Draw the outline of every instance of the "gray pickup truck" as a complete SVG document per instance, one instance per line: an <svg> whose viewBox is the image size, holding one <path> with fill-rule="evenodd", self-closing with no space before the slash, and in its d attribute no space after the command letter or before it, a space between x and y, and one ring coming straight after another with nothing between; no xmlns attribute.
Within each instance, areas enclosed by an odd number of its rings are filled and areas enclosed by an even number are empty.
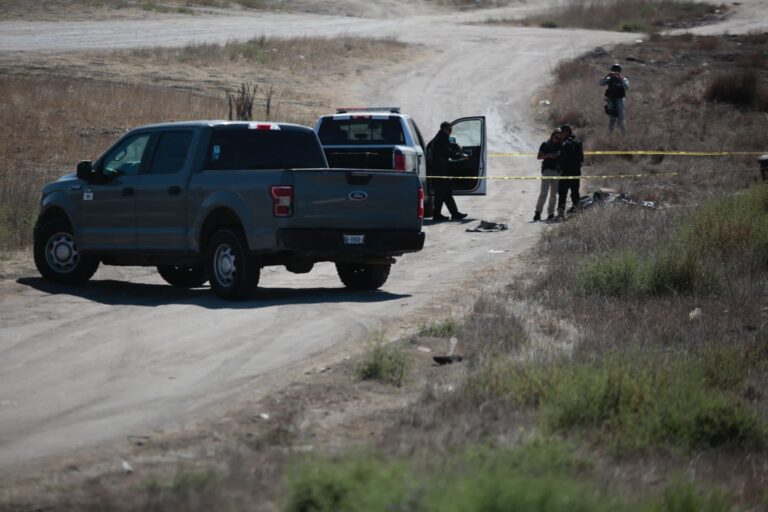
<svg viewBox="0 0 768 512"><path fill-rule="evenodd" d="M314 125L329 164L336 168L363 168L412 172L420 176L425 190L425 217L433 216L433 192L429 182L426 155L428 145L412 116L401 113L399 107L363 107L359 108L338 108L336 114L321 116ZM484 116L463 117L453 121L453 142L459 145L466 158L450 162L448 171L451 176L475 177L479 179L450 180L454 195L486 195L487 146L486 139L486 121Z"/></svg>
<svg viewBox="0 0 768 512"><path fill-rule="evenodd" d="M425 238L422 231L424 192L417 174L360 169L329 169L318 138L310 128L282 123L199 121L144 126L128 132L94 162L80 161L75 172L43 187L41 209L34 231L34 259L43 278L62 283L81 284L92 277L100 263L111 265L155 266L169 284L181 287L198 287L208 281L218 297L235 300L249 296L257 286L261 267L282 264L291 272L308 273L317 261L334 261L343 284L352 289L377 289L385 283L395 256L422 250Z"/></svg>

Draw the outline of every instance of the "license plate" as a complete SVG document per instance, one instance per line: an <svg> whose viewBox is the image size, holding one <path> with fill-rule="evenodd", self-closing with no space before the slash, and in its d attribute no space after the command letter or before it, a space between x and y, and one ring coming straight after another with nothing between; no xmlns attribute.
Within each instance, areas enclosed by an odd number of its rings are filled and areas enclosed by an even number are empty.
<svg viewBox="0 0 768 512"><path fill-rule="evenodd" d="M365 235L348 235L344 234L343 237L344 245L364 245L365 241Z"/></svg>

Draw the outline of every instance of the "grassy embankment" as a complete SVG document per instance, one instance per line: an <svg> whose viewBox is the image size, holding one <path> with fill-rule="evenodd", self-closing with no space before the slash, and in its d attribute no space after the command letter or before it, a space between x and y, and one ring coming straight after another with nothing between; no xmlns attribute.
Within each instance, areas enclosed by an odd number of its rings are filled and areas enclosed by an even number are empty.
<svg viewBox="0 0 768 512"><path fill-rule="evenodd" d="M768 262L768 184L757 183L756 158L689 162L646 158L595 160L587 174L608 174L616 169L648 172L649 181L607 183L640 199L653 199L670 207L654 209L619 204L596 207L546 231L538 250L530 280L509 285L507 293L481 299L461 326L451 319L427 327L425 334L459 337L468 359L464 380L454 389L432 388L390 428L376 455L312 459L297 466L286 479L287 510L484 510L727 510L768 506ZM608 137L595 80L608 63L628 55L645 63L628 65L636 85L631 93L630 134L618 146L639 148L760 151L768 148L762 99L768 77L757 72L753 86L742 88L745 63L764 53L768 37L755 35L739 38L660 37L641 47L618 47L612 54L588 57L559 67L547 121L556 124L574 117L588 142L607 149L618 145ZM704 74L701 63L736 49L736 57ZM678 177L652 177L668 169L683 172ZM522 308L529 312L524 325L512 311ZM594 104L571 99L596 96ZM565 326L576 326L580 335L573 337Z"/></svg>
<svg viewBox="0 0 768 512"><path fill-rule="evenodd" d="M73 170L79 160L96 158L115 139L130 128L147 123L196 119L226 119L228 115L227 93L244 82L257 86L253 116L257 119L274 119L311 125L316 115L329 111L332 99L322 85L328 80L367 69L355 63L364 58L371 67L370 56L379 56L379 63L399 58L405 45L393 39L339 38L260 38L249 41L220 44L193 44L179 49L149 48L86 56L30 57L23 62L7 64L5 69L22 73L0 75L0 93L5 100L0 105L0 153L4 157L0 170L0 253L25 249L31 242L31 229L37 214L37 203L42 184ZM101 80L88 78L97 69ZM163 86L144 85L159 81ZM266 110L268 97L270 101L269 117Z"/></svg>
<svg viewBox="0 0 768 512"><path fill-rule="evenodd" d="M544 13L520 19L507 19L503 18L489 19L487 23L497 25L511 24L529 26L539 26L545 28L580 28L629 32L650 32L668 28L686 27L716 20L725 12L727 7L685 0L593 0L581 1L571 0L550 9Z"/></svg>

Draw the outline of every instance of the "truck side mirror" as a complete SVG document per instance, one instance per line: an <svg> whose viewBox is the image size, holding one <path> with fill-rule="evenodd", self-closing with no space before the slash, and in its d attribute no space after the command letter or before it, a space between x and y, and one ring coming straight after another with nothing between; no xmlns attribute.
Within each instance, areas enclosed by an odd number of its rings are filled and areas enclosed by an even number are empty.
<svg viewBox="0 0 768 512"><path fill-rule="evenodd" d="M92 182L95 178L95 174L93 173L92 162L90 161L80 161L77 165L77 178L88 182Z"/></svg>

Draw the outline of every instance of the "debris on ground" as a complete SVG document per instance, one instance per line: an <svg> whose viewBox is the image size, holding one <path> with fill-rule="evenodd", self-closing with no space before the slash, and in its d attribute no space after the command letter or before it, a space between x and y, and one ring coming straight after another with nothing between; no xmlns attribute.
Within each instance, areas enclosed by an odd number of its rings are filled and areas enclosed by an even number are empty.
<svg viewBox="0 0 768 512"><path fill-rule="evenodd" d="M508 229L506 224L487 221L481 220L479 224L475 227L466 229L467 232L495 232L504 231Z"/></svg>
<svg viewBox="0 0 768 512"><path fill-rule="evenodd" d="M624 192L617 195L611 200L608 199L614 194L600 190L595 192L590 196L582 196L579 201L578 205L578 209L585 209L599 204L612 203L619 203L631 205L638 205L647 208L656 209L658 206L657 202L644 200L642 201L635 201L628 193Z"/></svg>
<svg viewBox="0 0 768 512"><path fill-rule="evenodd" d="M454 337L449 340L450 344L450 348L446 356L434 356L433 359L436 364L440 365L444 365L451 364L457 362L461 362L464 358L459 354L455 353L458 345L458 340Z"/></svg>
<svg viewBox="0 0 768 512"><path fill-rule="evenodd" d="M128 474L133 473L134 470L130 464L125 460L121 460L121 465L123 472Z"/></svg>

